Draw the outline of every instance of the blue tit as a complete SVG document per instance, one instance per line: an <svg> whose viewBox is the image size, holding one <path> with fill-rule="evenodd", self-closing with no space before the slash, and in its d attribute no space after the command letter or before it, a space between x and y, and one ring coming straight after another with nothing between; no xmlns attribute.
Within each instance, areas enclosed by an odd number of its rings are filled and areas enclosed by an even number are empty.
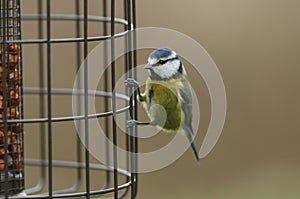
<svg viewBox="0 0 300 199"><path fill-rule="evenodd" d="M157 126L167 132L175 132L183 130L190 143L192 149L196 160L199 161L199 158L194 141L194 135L192 127L192 98L189 81L183 64L176 53L172 50L168 48L158 48L149 55L148 62L144 68L148 70L149 74L149 77L146 82L145 93L140 93L139 85L134 79L128 79L124 82L129 86L137 87L138 99L142 102L147 113L150 119L150 122L144 122L133 120L128 121L127 126L129 127L135 125L146 125L148 124Z"/></svg>

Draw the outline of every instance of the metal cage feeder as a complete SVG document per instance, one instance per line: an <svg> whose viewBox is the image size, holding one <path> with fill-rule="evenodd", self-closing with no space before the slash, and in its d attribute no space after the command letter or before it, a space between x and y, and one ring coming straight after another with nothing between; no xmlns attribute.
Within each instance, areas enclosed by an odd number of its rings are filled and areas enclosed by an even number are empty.
<svg viewBox="0 0 300 199"><path fill-rule="evenodd" d="M110 149L106 145L107 155L113 159L113 166L108 166L108 162L101 163L92 161L88 149L83 147L76 133L72 135L76 143L73 148L75 161L53 159L58 140L54 138L55 131L54 124L63 124L77 120L81 120L85 126L85 135L89 134L88 121L92 118L103 118L106 136L111 139L114 145L123 144L128 151L137 153L138 144L137 138L130 134L125 134L124 143L118 143L118 138L116 122L112 117L122 112L137 119L137 110L133 105L133 99L119 95L114 90L117 72L125 73L132 70L137 64L137 55L134 46L136 41L133 33L136 26L136 11L135 0L126 0L119 2L103 0L99 1L99 13L95 15L90 14L89 6L94 3L87 0L73 0L68 2L68 7L72 7L72 14L57 14L53 10L54 4L59 5L61 1L41 0L24 1L16 0L0 0L0 55L0 172L1 176L0 189L0 196L7 198L85 198L100 196L108 196L112 198L136 198L137 190L137 175L132 168L125 170L119 169L116 148ZM114 60L115 37L126 37L125 47L130 51L124 55L124 68L117 67L115 61L111 63L110 71L106 71L104 75L104 90L90 91L86 87L80 90L64 87L54 87L56 77L53 72L57 63L53 50L54 46L61 47L71 44L74 48L70 56L74 64L67 67L59 65L67 70L77 71L82 62L88 56L90 44L110 39L111 60ZM88 100L83 101L84 112L80 115L68 115L58 116L54 114L53 107L58 96L69 96L75 93L82 95L87 99L91 92L97 97L103 98L102 111L95 114L88 114ZM57 168L74 170L75 175L73 185L67 188L57 189L55 185L54 173ZM27 70L26 61L32 52L37 52L34 56L39 76L33 86L27 87L25 82L31 82L23 75L31 72ZM53 22L71 22L75 27L71 32L74 37L56 37L53 26ZM25 111L31 108L26 101L31 95L37 98L38 117L28 117ZM26 145L29 139L36 139L38 144L38 158L26 157L26 149L30 150L30 146ZM27 186L25 180L34 175L24 170L30 167L37 168L38 182L32 186ZM96 190L91 178L93 171L102 172L104 182ZM23 23L33 22L33 27L38 31L34 38L23 33ZM25 4L30 2L36 6L36 13L23 13L23 8ZM92 22L97 24L102 33L95 36L90 33L89 26ZM128 155L128 168L137 166L137 159ZM120 109L115 108L116 99L122 99L126 105ZM36 125L37 133L25 132L28 125ZM82 80L85 84L88 77L86 73ZM26 52L28 45L34 51ZM117 3L121 5L121 11L117 9ZM131 133L137 133L137 129L133 128ZM117 18L120 14L122 18ZM136 76L132 73L132 77Z"/></svg>

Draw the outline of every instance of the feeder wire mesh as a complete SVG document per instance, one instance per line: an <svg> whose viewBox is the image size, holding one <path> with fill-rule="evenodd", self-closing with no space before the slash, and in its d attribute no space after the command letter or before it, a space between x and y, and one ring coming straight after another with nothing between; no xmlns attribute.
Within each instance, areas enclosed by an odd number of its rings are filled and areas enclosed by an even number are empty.
<svg viewBox="0 0 300 199"><path fill-rule="evenodd" d="M136 7L135 0L123 0L124 14L124 19L116 18L116 0L102 0L102 16L89 16L88 0L74 0L75 11L74 15L67 15L53 14L51 8L52 0L37 0L36 4L38 8L37 14L22 14L20 10L20 0L1 0L0 11L1 16L0 23L1 49L0 67L1 71L0 106L0 171L1 175L0 194L6 198L68 198L100 196L111 193L115 199L128 197L135 199L137 192L137 160L134 154L138 151L137 128L132 128L125 130L130 132L126 133L127 166L128 170L118 169L118 153L116 147L113 147L112 154L108 148L110 144L106 143L106 160L105 164L91 163L89 149L89 119L105 117L105 136L112 139L114 146L119 144L116 120L118 113L128 112L127 119L130 116L137 120L137 109L133 106L135 98L128 101L128 97L120 95L115 92L116 74L119 69L115 63L115 37L125 37L125 46L126 50L124 65L124 73L129 77L136 78L136 73L133 69L137 64L137 53L135 49L136 43L136 36L134 30L136 26ZM105 51L106 55L110 54L112 60L110 73L106 70L104 74L104 91L90 91L88 84L88 62L84 61L83 89L77 90L62 88L52 88L53 70L53 44L61 44L72 43L76 44L76 70L78 70L82 59L88 56L90 42L101 41L110 39L110 44ZM53 137L53 124L60 122L74 121L83 120L85 141L84 155L81 154L82 146L79 138L77 138L76 151L76 162L52 159L55 141ZM34 45L38 48L39 72L39 85L35 88L23 88L22 69L22 45ZM53 95L70 95L74 94L85 95L81 103L84 110L81 115L54 117L53 112ZM40 159L24 159L24 143L23 126L32 123L40 125ZM71 168L77 169L75 185L62 190L54 190L53 171L55 167ZM72 38L54 38L51 31L53 20L72 21L76 23L76 36ZM23 114L23 99L26 94L39 95L40 118L26 118ZM24 165L32 165L40 167L40 179L35 186L25 189ZM36 21L38 32L37 39L21 39L21 20ZM88 96L92 94L104 97L104 113L89 114ZM91 170L105 171L105 184L101 189L95 190L91 189ZM88 23L91 21L103 23L103 35L90 36ZM128 103L124 108L118 109L116 105L116 99L124 99ZM115 24L121 24L124 28L124 32L116 32ZM120 175L126 176L126 181L120 184ZM132 93L132 88L126 88L126 94ZM108 166L111 158L113 158L113 167ZM85 172L85 180L81 172L83 168ZM25 191L27 195L16 195ZM41 193L47 186L47 192ZM105 67L108 60L103 60ZM110 103L113 109L108 109ZM110 17L108 10L110 6Z"/></svg>
<svg viewBox="0 0 300 199"><path fill-rule="evenodd" d="M21 40L20 27L20 8L17 0L8 0L6 1L1 1L0 8L0 13L1 17L0 22L0 37L1 41L0 46L0 55L1 53L0 62L0 118L3 122L0 123L0 172L1 176L0 191L1 195L6 195L18 193L24 189L23 156L23 125L17 122L13 122L13 120L17 120L24 117L23 116L22 80L21 48L20 45L13 42L15 40Z"/></svg>

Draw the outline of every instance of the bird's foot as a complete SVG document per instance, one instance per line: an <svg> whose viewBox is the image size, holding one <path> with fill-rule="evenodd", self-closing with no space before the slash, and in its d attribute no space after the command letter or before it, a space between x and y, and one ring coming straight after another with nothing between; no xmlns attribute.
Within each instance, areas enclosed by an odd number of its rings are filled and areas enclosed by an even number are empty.
<svg viewBox="0 0 300 199"><path fill-rule="evenodd" d="M126 82L124 82L127 87L133 87L138 88L139 87L139 83L135 80L133 78L129 78L124 81Z"/></svg>
<svg viewBox="0 0 300 199"><path fill-rule="evenodd" d="M138 121L134 120L128 120L126 124L127 128L130 128L138 125L140 123Z"/></svg>

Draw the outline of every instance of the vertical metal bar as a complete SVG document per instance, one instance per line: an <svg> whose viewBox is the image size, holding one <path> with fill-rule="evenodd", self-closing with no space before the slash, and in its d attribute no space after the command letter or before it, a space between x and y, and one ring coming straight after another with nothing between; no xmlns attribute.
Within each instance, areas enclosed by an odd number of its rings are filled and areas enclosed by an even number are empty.
<svg viewBox="0 0 300 199"><path fill-rule="evenodd" d="M105 134L107 138L105 143L106 155L106 166L108 166L110 161L110 157L109 144L110 134L109 117L105 117ZM108 84L109 78L108 80L107 59L108 54L107 49L107 44L108 43L104 42L104 58L103 63L105 68L104 75L104 89L107 93L108 92L109 82ZM104 188L108 188L111 182L110 175L110 171L107 170L106 173L106 182L104 186ZM106 17L108 16L107 11L107 0L103 0L103 16ZM109 111L109 100L106 96L104 99L104 110L105 112ZM108 35L108 28L107 23L105 20L103 23L103 33L104 35Z"/></svg>
<svg viewBox="0 0 300 199"><path fill-rule="evenodd" d="M39 52L38 51L39 55L38 57L39 61L39 86L41 90L45 87L44 80L44 51L43 44L39 44L38 46ZM40 153L41 157L40 155L41 160L45 160L46 158L45 128L45 124L41 123L40 124ZM38 14L39 18L38 21L38 39L42 39L44 34L43 27L43 22L41 18L42 15L43 1L39 0L37 0L38 10ZM42 190L45 184L46 174L46 166L45 161L42 161L41 172L41 174L40 179L38 183L36 192L38 192ZM44 118L45 116L45 107L44 94L40 93L39 97L40 113L40 118Z"/></svg>
<svg viewBox="0 0 300 199"><path fill-rule="evenodd" d="M80 188L82 180L82 174L80 164L81 166L82 160L82 156L81 154L82 150L81 143L79 135L76 134L76 142L74 151L76 154L77 161L76 174L75 181L73 185L71 187L54 192L57 194L66 194L75 192ZM80 32L81 28L80 25L81 19L79 18L80 14L80 0L74 0L76 19L75 28L75 32L76 38L80 38ZM80 70L81 60L81 42L75 42L76 56L76 60L75 69L77 73ZM80 94L77 97L77 111L78 115L82 115L82 109L81 111L83 99L82 101ZM80 74L76 77L78 78L77 85L77 89L79 89L81 85L82 80ZM78 129L81 129L82 125L81 121L77 124L78 125Z"/></svg>
<svg viewBox="0 0 300 199"><path fill-rule="evenodd" d="M113 123L112 127L113 127L112 131L113 131L113 155L114 161L113 159L114 175L114 199L118 199L118 165L117 146L117 137L116 118L116 102L115 83L115 43L114 39L115 29L115 0L111 0L111 61L112 59L111 68L111 79L112 97L112 101Z"/></svg>
<svg viewBox="0 0 300 199"><path fill-rule="evenodd" d="M35 186L31 188L26 190L26 194L31 194L39 192L43 189L45 185L46 175L46 167L47 165L45 159L46 161L46 136L45 134L46 130L45 125L44 123L40 123L40 154L41 164L40 177L38 182ZM44 44L38 44L38 55L37 57L39 65L39 87L40 91L45 88L44 78L45 80L44 71ZM42 39L44 35L43 26L42 13L43 15L42 7L43 9L43 1L39 0L37 0L36 4L37 4L38 21L37 25L38 33L38 39ZM39 111L40 109L39 117L41 118L45 118L45 104L44 93L40 92L39 97Z"/></svg>
<svg viewBox="0 0 300 199"><path fill-rule="evenodd" d="M137 47L136 28L136 0L132 0L132 14L133 32L133 67L134 79L137 79L137 69L136 71L137 63ZM133 197L135 198L137 194L138 178L138 172L137 174L138 168L138 160L136 155L134 156L135 172L135 178L134 195ZM135 127L134 132L134 153L137 154L138 154L138 129L139 128ZM134 111L134 120L138 120L138 110L137 106L135 106ZM135 92L134 94L136 103L138 101L137 98L137 93Z"/></svg>
<svg viewBox="0 0 300 199"><path fill-rule="evenodd" d="M84 64L84 106L85 126L85 143L86 147L85 152L85 163L86 169L85 167L86 179L86 198L90 199L90 168L89 163L90 165L89 154L89 134L88 136L89 131L89 127L88 122L89 122L88 117L88 72L88 66L87 59L85 59ZM88 33L88 0L84 0L84 58L86 58L88 53L88 39L87 41Z"/></svg>
<svg viewBox="0 0 300 199"><path fill-rule="evenodd" d="M47 6L46 10L47 14L47 21L46 19L47 27L47 99L48 105L47 103L48 123L48 190L49 198L52 198L53 194L53 183L52 162L52 100L51 79L51 41L50 43L51 37L51 0L47 0Z"/></svg>
<svg viewBox="0 0 300 199"><path fill-rule="evenodd" d="M129 78L132 75L129 75L129 59L130 59L127 52L128 52L128 33L125 37L125 53L126 51L124 62L125 62L124 66L125 75L125 79ZM131 129L126 128L126 152L127 150L126 159L127 159L126 166L127 170L130 170L130 137L129 132ZM124 0L124 18L127 22L128 20L128 5L127 0ZM125 92L127 96L130 94L131 94L132 90L131 88L125 88ZM128 121L131 115L130 113L128 114L127 112L126 117L126 121ZM128 25L127 25L125 26L124 27L125 31L128 31ZM131 179L130 178L129 176L126 176L126 180L127 182ZM130 102L126 102L126 106L128 106Z"/></svg>
<svg viewBox="0 0 300 199"><path fill-rule="evenodd" d="M76 42L76 59L77 66L76 70L79 71L80 66L81 62L81 44L80 42ZM82 160L81 153L81 142L79 137L77 134L77 144L76 142L77 148L76 147L77 156L77 160L78 164L80 164ZM77 172L77 182L74 187L77 191L79 189L81 182L82 176L80 167L78 165ZM76 19L76 38L80 38L81 34L80 33L81 28L80 27L80 19ZM80 16L80 0L76 0L75 5L75 10L76 16ZM80 114L81 107L80 107L82 103L81 102L81 98L79 94L78 97L78 113ZM79 77L77 88L80 88L81 80L79 74L78 79ZM81 125L80 121L77 125ZM81 129L80 126L79 129Z"/></svg>
<svg viewBox="0 0 300 199"><path fill-rule="evenodd" d="M20 119L24 119L24 103L23 98L24 100L23 87L23 57L22 44L18 44L20 45L20 55L21 59L19 63L19 67L18 67L20 78L20 98L20 102L19 106L21 106L20 109ZM21 189L19 190L20 192L24 190L25 188L25 177L24 158L24 133L23 128L24 130L24 124L16 124L17 126L19 125L21 126L20 135L22 149L21 150L21 156L23 165L23 169L22 173L23 175L19 180L23 177L22 181L23 180ZM18 9L17 14L16 23L18 24L17 28L18 27L16 35L16 39L21 40L22 38L21 29L22 25L21 16L21 7L20 0L17 0L16 3L16 8ZM17 87L16 85L15 88Z"/></svg>
<svg viewBox="0 0 300 199"><path fill-rule="evenodd" d="M124 50L126 53L124 57L124 67L125 79L129 78L129 74L128 76L129 70L129 60L130 58L128 53L128 34L126 34L125 37L124 46ZM129 132L131 129L126 128L125 138L126 154L126 169L129 170L130 170L130 134ZM124 0L124 18L127 22L128 20L128 4L127 0ZM125 189L120 196L120 198L124 198L128 192L129 191L129 187ZM125 86L125 93L128 97L132 90L131 88L126 88ZM130 182L131 179L130 176L126 176L126 182ZM128 122L130 113L126 113L126 122L127 120ZM125 25L124 27L124 31L127 31L128 29L128 25ZM125 101L126 105L124 106L129 106L129 102Z"/></svg>
<svg viewBox="0 0 300 199"><path fill-rule="evenodd" d="M131 154L130 158L131 172L131 186L132 184L131 191L131 198L134 198L135 194L135 175L136 173L135 168L135 164L134 159L135 161L134 146L134 139L133 130L137 128L135 127L131 128L130 129L130 150ZM128 61L130 73L129 72L129 77L132 77L132 31L131 27L132 23L131 8L131 1L129 0L127 0L128 12L128 17L127 15L128 23L127 29L128 31L128 55L129 59ZM134 106L133 106L136 93L134 91L133 97L130 98L130 114L133 118L135 117L134 112ZM130 87L130 94L132 93L132 89Z"/></svg>
<svg viewBox="0 0 300 199"><path fill-rule="evenodd" d="M46 161L46 138L45 133L46 129L44 123L40 123L40 133L41 131L40 138L40 155L41 163L40 178L37 184L33 187L29 189L26 189L26 193L30 195L39 192L44 188L46 179L46 167L47 165L45 159ZM44 78L45 80L44 69L44 58L45 60L44 53L44 44L38 44L38 52L39 74L39 85L40 91L45 87ZM43 21L41 17L43 13L42 11L43 5L43 1L39 0L36 1L37 5L38 22L37 26L38 32L38 39L42 39L44 34L43 27ZM39 100L40 118L45 118L45 102L44 95L41 91L39 95ZM23 94L19 95L23 97Z"/></svg>

